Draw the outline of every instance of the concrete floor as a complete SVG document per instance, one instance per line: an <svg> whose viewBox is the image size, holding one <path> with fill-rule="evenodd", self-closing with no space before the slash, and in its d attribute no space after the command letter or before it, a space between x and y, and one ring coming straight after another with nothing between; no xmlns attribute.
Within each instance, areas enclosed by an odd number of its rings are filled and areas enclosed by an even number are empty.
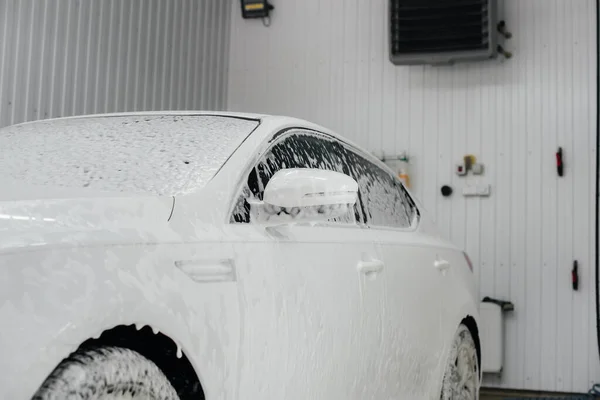
<svg viewBox="0 0 600 400"><path fill-rule="evenodd" d="M554 399L574 399L572 400L581 399L600 399L600 396L592 397L586 397L586 395L568 394L557 394L533 392L512 391L500 390L495 390L482 388L481 393L480 400L505 400L509 399L513 400L535 398Z"/></svg>

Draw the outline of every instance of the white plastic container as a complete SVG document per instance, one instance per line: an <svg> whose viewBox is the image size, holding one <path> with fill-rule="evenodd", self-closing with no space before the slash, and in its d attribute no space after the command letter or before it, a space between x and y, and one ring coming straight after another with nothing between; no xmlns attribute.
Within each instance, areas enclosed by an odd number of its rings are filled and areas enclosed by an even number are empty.
<svg viewBox="0 0 600 400"><path fill-rule="evenodd" d="M480 338L482 349L482 373L493 373L497 374L502 371L503 363L503 347L504 341L503 312L500 306L494 303L482 302L480 305Z"/></svg>

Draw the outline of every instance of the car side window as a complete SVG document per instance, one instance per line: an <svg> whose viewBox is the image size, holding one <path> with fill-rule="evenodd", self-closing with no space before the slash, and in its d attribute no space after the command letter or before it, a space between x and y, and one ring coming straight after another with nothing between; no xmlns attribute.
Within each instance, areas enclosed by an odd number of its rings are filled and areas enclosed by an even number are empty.
<svg viewBox="0 0 600 400"><path fill-rule="evenodd" d="M356 152L349 149L347 153L350 174L358 183L364 217L367 225L372 226L389 227L406 229L410 228L418 211L414 202L400 181L390 173Z"/></svg>
<svg viewBox="0 0 600 400"><path fill-rule="evenodd" d="M262 200L265 187L272 176L281 169L290 168L315 168L340 172L349 175L349 167L347 163L345 148L336 140L311 131L301 130L295 130L284 133L265 153L248 174L246 183L242 189L242 192L238 198L229 222L236 223L248 223L250 219L250 206L247 200L252 198ZM355 223L359 208L355 207L355 212L329 221L339 223Z"/></svg>

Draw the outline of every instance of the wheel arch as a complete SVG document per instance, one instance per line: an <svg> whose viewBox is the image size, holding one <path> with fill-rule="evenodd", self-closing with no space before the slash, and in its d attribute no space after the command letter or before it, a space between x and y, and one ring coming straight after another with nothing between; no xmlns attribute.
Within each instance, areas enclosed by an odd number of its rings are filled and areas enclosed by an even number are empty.
<svg viewBox="0 0 600 400"><path fill-rule="evenodd" d="M85 340L77 349L111 346L125 348L137 352L154 363L165 375L177 392L181 400L187 400L196 399L201 400L205 399L204 391L198 375L188 357L178 347L175 341L161 332L155 332L151 327L147 325L138 330L135 325L119 325L101 332L99 337Z"/></svg>
<svg viewBox="0 0 600 400"><path fill-rule="evenodd" d="M467 315L461 322L461 324L465 325L469 330L472 337L475 343L478 361L479 370L480 376L481 374L482 359L481 352L481 345L479 331L475 318L471 315Z"/></svg>

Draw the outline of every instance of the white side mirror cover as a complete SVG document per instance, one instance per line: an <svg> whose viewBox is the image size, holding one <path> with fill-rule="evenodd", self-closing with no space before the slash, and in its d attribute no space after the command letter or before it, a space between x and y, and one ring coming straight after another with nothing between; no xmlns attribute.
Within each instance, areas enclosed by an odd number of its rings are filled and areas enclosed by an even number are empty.
<svg viewBox="0 0 600 400"><path fill-rule="evenodd" d="M285 208L319 206L342 204L355 205L358 189L358 183L351 177L334 171L315 169L284 169L279 171L270 179L263 196L264 203L271 205Z"/></svg>
<svg viewBox="0 0 600 400"><path fill-rule="evenodd" d="M263 195L263 201L249 199L252 222L270 225L281 225L293 223L325 221L334 218L341 217L351 211L357 199L358 185L354 179L344 174L332 171L316 169L285 169L277 172L269 181Z"/></svg>

